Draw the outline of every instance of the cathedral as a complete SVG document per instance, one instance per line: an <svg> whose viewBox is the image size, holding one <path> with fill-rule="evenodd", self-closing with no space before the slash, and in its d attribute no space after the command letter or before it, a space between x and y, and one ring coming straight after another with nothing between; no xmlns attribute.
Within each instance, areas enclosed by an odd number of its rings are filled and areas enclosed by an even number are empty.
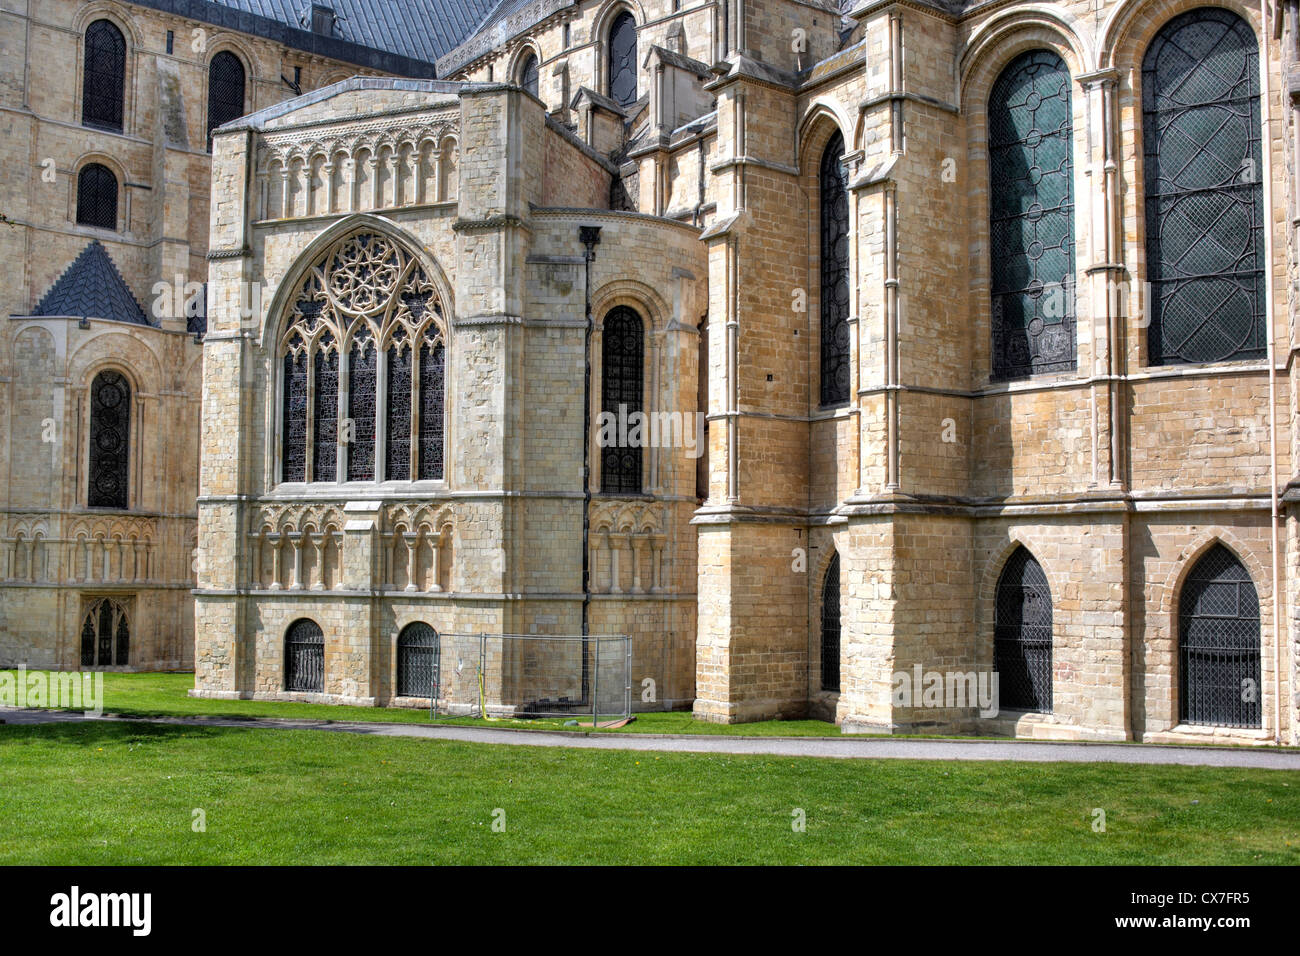
<svg viewBox="0 0 1300 956"><path fill-rule="evenodd" d="M626 635L632 708L690 710L703 722L819 718L856 733L966 733L1047 739L1300 744L1300 697L1294 690L1300 629L1300 421L1295 400L1300 216L1300 0L401 0L381 6L355 0L32 0L0 14L0 106L6 174L0 191L5 415L0 421L0 666L195 671L194 695L394 706L466 706L483 692L453 662L472 635ZM479 669L541 697L538 655L502 645ZM444 661L437 689L420 663L434 647ZM995 707L960 690L995 685Z"/></svg>

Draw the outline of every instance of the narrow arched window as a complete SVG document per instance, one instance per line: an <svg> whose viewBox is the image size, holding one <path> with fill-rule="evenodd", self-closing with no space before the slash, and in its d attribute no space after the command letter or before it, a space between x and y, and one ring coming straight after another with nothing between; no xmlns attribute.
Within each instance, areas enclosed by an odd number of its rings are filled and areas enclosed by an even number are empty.
<svg viewBox="0 0 1300 956"><path fill-rule="evenodd" d="M285 687L288 691L311 692L324 692L324 645L323 632L317 623L309 619L299 619L292 624L286 634L285 647Z"/></svg>
<svg viewBox="0 0 1300 956"><path fill-rule="evenodd" d="M1174 18L1159 32L1145 54L1142 73L1146 247L1149 290L1148 351L1151 365L1257 359L1266 357L1263 181L1258 46L1252 29L1237 15L1219 8L1201 8Z"/></svg>
<svg viewBox="0 0 1300 956"><path fill-rule="evenodd" d="M407 697L430 698L437 696L439 653L439 642L436 630L424 622L415 622L406 626L399 634L397 652L397 696Z"/></svg>
<svg viewBox="0 0 1300 956"><path fill-rule="evenodd" d="M106 598L93 602L84 615L81 633L81 666L127 666L130 662L130 631L128 618L124 608L116 601Z"/></svg>
<svg viewBox="0 0 1300 956"><path fill-rule="evenodd" d="M210 151L214 129L245 115L245 72L243 64L236 55L228 51L221 51L214 56L209 64L207 131L207 144Z"/></svg>
<svg viewBox="0 0 1300 956"><path fill-rule="evenodd" d="M847 173L843 160L844 140L837 130L826 144L819 167L820 249L820 302L821 328L820 345L821 405L826 406L848 402L850 395L849 328L850 304L849 275L849 229Z"/></svg>
<svg viewBox="0 0 1300 956"><path fill-rule="evenodd" d="M82 100L82 125L121 133L124 128L124 112L126 45L122 32L109 20L97 20L88 27L85 37Z"/></svg>
<svg viewBox="0 0 1300 956"><path fill-rule="evenodd" d="M990 247L992 375L996 380L1023 377L1037 373L1073 370L1076 366L1072 128L1070 78L1064 62L1052 51L1040 50L1023 54L1012 61L994 83L988 107L988 145L990 181Z"/></svg>
<svg viewBox="0 0 1300 956"><path fill-rule="evenodd" d="M636 24L631 12L623 12L614 18L609 31L608 50L608 95L621 106L627 107L637 101L637 47Z"/></svg>
<svg viewBox="0 0 1300 956"><path fill-rule="evenodd" d="M91 163L84 166L78 174L78 182L76 220L78 224L116 231L118 225L118 181L112 171L102 164Z"/></svg>
<svg viewBox="0 0 1300 956"><path fill-rule="evenodd" d="M999 704L1006 709L1050 713L1052 709L1052 605L1049 585L1041 566L1025 548L1019 547L1008 559L997 584L995 612L995 670L998 676Z"/></svg>
<svg viewBox="0 0 1300 956"><path fill-rule="evenodd" d="M88 483L88 507L128 509L129 440L131 407L130 385L119 372L104 371L95 376L91 388Z"/></svg>
<svg viewBox="0 0 1300 956"><path fill-rule="evenodd" d="M821 661L820 665L822 690L840 692L841 654L840 649L841 625L840 612L840 564L838 552L831 557L822 587L821 618Z"/></svg>
<svg viewBox="0 0 1300 956"><path fill-rule="evenodd" d="M539 86L539 60L533 53L527 53L520 65L518 75L518 83L526 91L534 96L538 96Z"/></svg>
<svg viewBox="0 0 1300 956"><path fill-rule="evenodd" d="M441 480L444 456L445 324L437 290L416 258L385 236L359 232L337 242L307 270L281 338L281 480L315 482ZM346 394L340 391L340 356L346 356ZM343 454L343 475L337 474L340 449Z"/></svg>
<svg viewBox="0 0 1300 956"><path fill-rule="evenodd" d="M602 384L601 491L612 494L640 494L642 490L642 447L647 437L644 428L638 428L637 423L643 416L644 333L641 319L631 307L619 306L610 311L604 318L602 352Z"/></svg>
<svg viewBox="0 0 1300 956"><path fill-rule="evenodd" d="M1260 601L1248 571L1227 547L1216 543L1192 568L1179 596L1179 647L1180 719L1183 723L1257 728L1262 725Z"/></svg>

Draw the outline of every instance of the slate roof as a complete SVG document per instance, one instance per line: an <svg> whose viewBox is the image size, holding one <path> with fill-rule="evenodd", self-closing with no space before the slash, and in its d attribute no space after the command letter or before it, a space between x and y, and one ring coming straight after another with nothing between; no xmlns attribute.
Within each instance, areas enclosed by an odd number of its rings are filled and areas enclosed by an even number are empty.
<svg viewBox="0 0 1300 956"><path fill-rule="evenodd" d="M474 31L500 0L315 0L318 4L332 8L336 18L331 36L311 32L311 0L128 0L133 3L285 44L292 48L399 75L434 77L434 61L452 50Z"/></svg>
<svg viewBox="0 0 1300 956"><path fill-rule="evenodd" d="M36 316L70 316L106 319L140 325L152 325L104 247L98 240L93 240L80 254L46 293L32 314Z"/></svg>

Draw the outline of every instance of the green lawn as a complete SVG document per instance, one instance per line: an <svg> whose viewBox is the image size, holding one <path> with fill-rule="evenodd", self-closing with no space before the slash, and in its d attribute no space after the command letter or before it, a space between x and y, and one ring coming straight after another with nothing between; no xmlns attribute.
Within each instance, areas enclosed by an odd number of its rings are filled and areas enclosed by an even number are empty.
<svg viewBox="0 0 1300 956"><path fill-rule="evenodd" d="M1291 772L1164 766L876 761L591 751L458 743L308 731L76 722L41 726L0 725L0 864L391 863L898 863L1295 864L1300 859L1300 779ZM1106 812L1106 833L1093 832L1094 807ZM806 813L806 833L793 832L794 810ZM206 815L206 833L191 829L196 808ZM504 810L505 833L491 829L496 809Z"/></svg>
<svg viewBox="0 0 1300 956"><path fill-rule="evenodd" d="M291 702L239 700L231 701L191 698L186 693L195 685L192 673L105 673L104 678L104 712L135 716L186 716L273 717L324 720L356 720L382 722L430 723L573 731L582 728L566 727L564 719L510 720L482 720L470 718L431 717L427 710L311 704ZM726 726L694 720L689 712L639 714L634 722L613 733L736 734L755 736L840 736L838 727L827 722L814 720L770 721Z"/></svg>

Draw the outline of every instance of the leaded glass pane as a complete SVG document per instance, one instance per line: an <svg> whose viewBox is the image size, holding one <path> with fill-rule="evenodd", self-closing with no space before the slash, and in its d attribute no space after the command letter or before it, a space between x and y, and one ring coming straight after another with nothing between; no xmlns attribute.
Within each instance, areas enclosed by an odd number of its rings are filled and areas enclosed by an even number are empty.
<svg viewBox="0 0 1300 956"><path fill-rule="evenodd" d="M129 622L124 608L113 600L105 598L93 602L85 613L81 630L81 665L86 666L128 666L130 662L130 635Z"/></svg>
<svg viewBox="0 0 1300 956"><path fill-rule="evenodd" d="M822 589L821 645L821 690L838 692L840 688L841 657L840 652L841 627L840 612L840 567L839 556L835 553L830 562Z"/></svg>
<svg viewBox="0 0 1300 956"><path fill-rule="evenodd" d="M314 358L314 384L315 392L313 460L312 480L319 482L334 482L337 471L338 353L318 351Z"/></svg>
<svg viewBox="0 0 1300 956"><path fill-rule="evenodd" d="M1179 597L1179 620L1180 720L1185 723L1240 727L1260 727L1262 718L1260 613L1258 595L1248 572L1228 547L1216 543L1193 567Z"/></svg>
<svg viewBox="0 0 1300 956"><path fill-rule="evenodd" d="M1040 565L1025 548L1020 547L1009 558L997 585L995 612L995 670L998 675L999 704L1006 709L1051 713L1053 704L1052 671L1052 601L1049 585Z"/></svg>
<svg viewBox="0 0 1300 956"><path fill-rule="evenodd" d="M637 100L637 46L636 25L632 14L625 12L616 17L611 25L609 37L608 72L609 97L622 106L629 106Z"/></svg>
<svg viewBox="0 0 1300 956"><path fill-rule="evenodd" d="M101 164L91 163L82 168L78 176L77 213L77 224L116 231L118 223L118 182L111 170Z"/></svg>
<svg viewBox="0 0 1300 956"><path fill-rule="evenodd" d="M126 509L128 504L129 440L130 418L130 386L120 373L106 370L95 377L91 391L90 450L88 485L88 507Z"/></svg>
<svg viewBox="0 0 1300 956"><path fill-rule="evenodd" d="M302 482L306 480L307 392L307 360L304 352L285 354L284 360L282 479L286 482Z"/></svg>
<svg viewBox="0 0 1300 956"><path fill-rule="evenodd" d="M843 161L844 145L842 135L836 130L823 152L819 174L820 216L821 309L820 394L822 406L847 402L850 396L849 327L850 305L849 272L849 229L847 171Z"/></svg>
<svg viewBox="0 0 1300 956"><path fill-rule="evenodd" d="M539 86L539 65L536 55L528 54L521 66L519 83L522 88L534 96L538 96Z"/></svg>
<svg viewBox="0 0 1300 956"><path fill-rule="evenodd" d="M613 416L616 421L630 421L631 414L642 411L644 355L643 327L640 317L630 308L619 306L612 310L604 320L602 352L602 412ZM642 490L642 448L620 440L601 449L601 491L612 494L640 494Z"/></svg>
<svg viewBox="0 0 1300 956"><path fill-rule="evenodd" d="M428 698L436 696L439 656L438 633L429 625L422 622L414 622L403 629L398 638L397 696Z"/></svg>
<svg viewBox="0 0 1300 956"><path fill-rule="evenodd" d="M292 624L286 636L285 657L285 690L305 692L323 692L324 652L324 638L320 626L310 619L299 619Z"/></svg>
<svg viewBox="0 0 1300 956"><path fill-rule="evenodd" d="M988 110L989 138L992 377L1003 379L1076 369L1076 323L1074 309L1074 221L1070 76L1062 60L1053 52L1042 50L1025 53L1011 62L994 84Z"/></svg>
<svg viewBox="0 0 1300 956"><path fill-rule="evenodd" d="M419 479L424 480L441 480L444 476L444 427L445 351L442 342L431 345L427 343L422 346L420 354L420 364Z"/></svg>
<svg viewBox="0 0 1300 956"><path fill-rule="evenodd" d="M242 62L230 51L220 51L213 57L209 70L207 142L211 150L213 130L242 116L245 108L245 72Z"/></svg>
<svg viewBox="0 0 1300 956"><path fill-rule="evenodd" d="M121 31L108 20L97 20L88 27L85 38L83 80L83 125L116 132L123 132L126 43Z"/></svg>
<svg viewBox="0 0 1300 956"><path fill-rule="evenodd" d="M348 472L347 481L374 481L376 421L377 353L372 340L368 339L354 344L349 356L348 416L352 432L347 447Z"/></svg>
<svg viewBox="0 0 1300 956"><path fill-rule="evenodd" d="M411 479L411 460L410 451L413 377L411 347L402 348L393 347L387 350L387 393L386 460L385 478L389 480L406 481Z"/></svg>
<svg viewBox="0 0 1300 956"><path fill-rule="evenodd" d="M1145 55L1143 66L1143 110L1148 280L1150 284L1148 346L1152 365L1255 359L1266 357L1264 313L1264 225L1258 49L1253 31L1241 18L1223 9L1203 8L1176 17L1161 30Z"/></svg>

